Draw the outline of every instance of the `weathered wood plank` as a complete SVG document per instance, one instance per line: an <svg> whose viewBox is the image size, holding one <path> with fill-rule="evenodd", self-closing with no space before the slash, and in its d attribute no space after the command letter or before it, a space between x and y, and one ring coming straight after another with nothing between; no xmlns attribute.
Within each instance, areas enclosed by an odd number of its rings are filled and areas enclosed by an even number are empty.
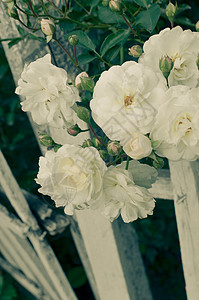
<svg viewBox="0 0 199 300"><path fill-rule="evenodd" d="M30 280L29 280L16 268L6 260L0 257L0 267L10 274L13 277L23 286L29 291L38 299L49 300L49 297L43 294L36 284Z"/></svg>
<svg viewBox="0 0 199 300"><path fill-rule="evenodd" d="M183 264L184 275L186 283L186 288L187 296L189 300L199 300L199 164L196 162L190 162L184 161L174 162L170 161L170 165L171 179L173 184L174 194L174 200L176 217L179 236L182 260Z"/></svg>

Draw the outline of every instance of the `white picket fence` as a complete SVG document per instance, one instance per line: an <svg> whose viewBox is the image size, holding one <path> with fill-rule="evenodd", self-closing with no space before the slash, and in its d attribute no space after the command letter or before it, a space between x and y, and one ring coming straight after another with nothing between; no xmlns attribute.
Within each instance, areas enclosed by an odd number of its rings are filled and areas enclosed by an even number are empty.
<svg viewBox="0 0 199 300"><path fill-rule="evenodd" d="M95 297L98 300L152 300L151 294L140 253L136 234L131 224L125 224L118 219L111 224L96 212L84 211L78 211L71 221L71 233L82 261ZM4 207L0 205L0 249L2 256L0 256L0 265L9 272L23 285L39 299L64 300L77 299L52 251L31 212L26 200L13 177L1 153L0 158L0 183L16 212L19 218L9 213ZM174 200L185 281L188 300L199 300L199 195L198 191L199 185L199 162L187 162L183 161L175 162L169 161L170 171L161 170L157 181L150 190L156 198ZM8 50L6 41L3 45L13 74L15 82L17 82L26 62L30 62L46 53L49 49L41 48L41 44L36 41L22 42ZM0 37L5 38L17 36L16 22L10 19L5 13L2 1L0 7ZM67 63L69 72L73 72L73 68L64 56L63 62ZM63 56L59 49L55 48L55 54L58 59ZM74 143L71 137L65 135L65 142ZM33 128L36 134L44 128L38 128L34 123ZM87 138L86 133L80 139ZM51 129L45 128L49 132Z"/></svg>

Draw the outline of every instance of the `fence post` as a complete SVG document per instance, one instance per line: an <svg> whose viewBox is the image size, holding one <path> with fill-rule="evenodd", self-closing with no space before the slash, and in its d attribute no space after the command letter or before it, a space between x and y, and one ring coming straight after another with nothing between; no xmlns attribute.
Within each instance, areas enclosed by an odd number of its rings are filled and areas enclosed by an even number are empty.
<svg viewBox="0 0 199 300"><path fill-rule="evenodd" d="M186 284L186 288L187 296L189 300L199 300L199 166L198 162L192 162L182 161L174 162L170 161L171 180L173 184L174 196L174 201L177 224L179 236L182 260L183 267L185 280Z"/></svg>

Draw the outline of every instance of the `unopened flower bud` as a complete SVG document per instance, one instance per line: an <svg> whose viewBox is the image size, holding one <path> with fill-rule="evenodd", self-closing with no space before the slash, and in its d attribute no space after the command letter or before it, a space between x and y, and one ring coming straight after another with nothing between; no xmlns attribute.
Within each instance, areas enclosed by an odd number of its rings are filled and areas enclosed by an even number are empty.
<svg viewBox="0 0 199 300"><path fill-rule="evenodd" d="M94 86L95 85L94 80L90 77L83 76L81 79L81 85L82 89L88 91L93 92Z"/></svg>
<svg viewBox="0 0 199 300"><path fill-rule="evenodd" d="M87 73L86 72L82 72L76 76L75 81L75 85L77 88L81 88L81 80L82 78L86 78L89 77Z"/></svg>
<svg viewBox="0 0 199 300"><path fill-rule="evenodd" d="M121 4L120 0L112 0L109 2L109 6L111 10L115 12L119 12L121 9Z"/></svg>
<svg viewBox="0 0 199 300"><path fill-rule="evenodd" d="M168 78L171 71L173 67L173 63L172 59L168 56L164 56L160 59L159 63L159 67L163 74L166 79Z"/></svg>
<svg viewBox="0 0 199 300"><path fill-rule="evenodd" d="M42 19L41 22L41 29L44 34L48 36L53 36L53 33L54 35L56 29L55 25L53 21L49 19Z"/></svg>
<svg viewBox="0 0 199 300"><path fill-rule="evenodd" d="M45 134L43 135L41 135L39 140L41 145L46 146L44 147L49 147L54 145L55 144L53 140L49 135Z"/></svg>
<svg viewBox="0 0 199 300"><path fill-rule="evenodd" d="M18 21L19 18L17 10L15 7L10 8L8 7L7 11L9 16L12 18L17 19Z"/></svg>
<svg viewBox="0 0 199 300"><path fill-rule="evenodd" d="M78 106L76 112L78 117L85 122L88 123L90 122L90 113L88 109L84 107L80 106Z"/></svg>
<svg viewBox="0 0 199 300"><path fill-rule="evenodd" d="M92 141L94 145L94 147L98 148L102 148L103 146L101 142L95 137L92 139ZM99 137L100 139L102 138L100 137Z"/></svg>
<svg viewBox="0 0 199 300"><path fill-rule="evenodd" d="M77 124L67 129L67 131L70 135L75 136L77 136L81 131L81 130Z"/></svg>
<svg viewBox="0 0 199 300"><path fill-rule="evenodd" d="M82 145L83 148L89 147L93 146L93 141L92 143L91 139L88 139L84 141Z"/></svg>
<svg viewBox="0 0 199 300"><path fill-rule="evenodd" d="M108 156L108 153L104 150L99 150L100 157L101 157L105 162Z"/></svg>
<svg viewBox="0 0 199 300"><path fill-rule="evenodd" d="M137 45L135 45L130 48L129 49L129 55L134 56L132 57L139 58L142 54L142 50L141 46Z"/></svg>
<svg viewBox="0 0 199 300"><path fill-rule="evenodd" d="M155 160L153 162L153 166L156 168L163 168L164 164L164 160L161 158L156 156Z"/></svg>
<svg viewBox="0 0 199 300"><path fill-rule="evenodd" d="M173 23L177 9L177 4L176 6L174 5L170 2L169 3L166 8L166 15L171 23Z"/></svg>
<svg viewBox="0 0 199 300"><path fill-rule="evenodd" d="M197 21L196 26L195 24L196 30L198 33L199 31L199 21Z"/></svg>
<svg viewBox="0 0 199 300"><path fill-rule="evenodd" d="M104 6L108 6L109 5L109 1L111 0L102 0L102 5Z"/></svg>
<svg viewBox="0 0 199 300"><path fill-rule="evenodd" d="M68 40L70 44L74 46L78 44L79 40L78 36L76 35L72 35L70 36L69 36Z"/></svg>
<svg viewBox="0 0 199 300"><path fill-rule="evenodd" d="M120 154L121 152L121 146L119 142L113 141L109 141L107 147L108 154L112 156L116 156Z"/></svg>

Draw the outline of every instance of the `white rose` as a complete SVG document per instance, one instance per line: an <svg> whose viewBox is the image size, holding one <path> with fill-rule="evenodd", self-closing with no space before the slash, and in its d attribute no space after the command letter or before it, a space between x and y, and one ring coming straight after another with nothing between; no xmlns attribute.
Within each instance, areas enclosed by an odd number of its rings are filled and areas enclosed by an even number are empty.
<svg viewBox="0 0 199 300"><path fill-rule="evenodd" d="M154 126L151 132L151 138L152 142L156 142L157 145L155 150L158 155L167 157L168 159L175 160L183 159L193 161L191 160L196 160L199 156L199 88L195 88L191 89L185 86L177 86L169 89L166 95L166 101L159 109Z"/></svg>
<svg viewBox="0 0 199 300"><path fill-rule="evenodd" d="M113 66L107 71L103 72L94 89L94 94L91 103L92 116L94 120L111 140L116 140L120 141L127 135L131 135L134 131L139 131L145 134L149 132L152 126L158 108L162 102L164 93L166 89L165 81L160 79L160 75L157 76L151 69L135 62L129 61L120 66Z"/></svg>
<svg viewBox="0 0 199 300"><path fill-rule="evenodd" d="M32 63L25 67L18 82L18 86L16 89L16 93L22 96L25 96L25 99L22 103L22 107L23 111L30 112L34 121L40 125L45 125L47 124L53 127L61 128L68 127L77 123L77 116L72 108L75 102L80 100L78 90L74 87L67 84L67 75L66 71L51 64L51 58L50 54L48 54Z"/></svg>
<svg viewBox="0 0 199 300"><path fill-rule="evenodd" d="M137 160L141 159L150 155L152 150L151 143L150 139L146 136L138 132L134 132L128 140L128 141L123 144L123 149L126 154L132 158Z"/></svg>
<svg viewBox="0 0 199 300"><path fill-rule="evenodd" d="M173 67L168 78L169 86L180 85L186 85L191 87L195 87L198 85L199 75L199 71L197 66L197 62L199 51L199 33L188 30L183 31L181 27L179 26L172 29L168 28L163 30L158 34L152 36L145 43L143 47L144 54L140 58L138 62L150 67L155 71L162 73L159 68L159 63L160 59L164 56L168 56L172 59L173 63Z"/></svg>
<svg viewBox="0 0 199 300"><path fill-rule="evenodd" d="M103 180L104 202L104 207L102 213L111 221L115 220L120 214L124 222L127 223L131 222L139 218L145 218L149 215L153 215L153 210L155 206L155 201L149 191L145 187L139 186L134 182L132 176L130 176L128 171L124 169L124 165L120 165L115 167L113 166L109 167L105 173Z"/></svg>
<svg viewBox="0 0 199 300"><path fill-rule="evenodd" d="M102 178L107 166L100 157L98 152L95 148L91 147L83 149L79 146L67 145L63 145L56 153L52 150L47 152L45 156L40 158L39 163L40 167L36 182L41 185L39 192L45 195L49 195L54 200L57 207L64 206L64 210L66 214L72 215L75 209L96 208L101 205L102 198Z"/></svg>

